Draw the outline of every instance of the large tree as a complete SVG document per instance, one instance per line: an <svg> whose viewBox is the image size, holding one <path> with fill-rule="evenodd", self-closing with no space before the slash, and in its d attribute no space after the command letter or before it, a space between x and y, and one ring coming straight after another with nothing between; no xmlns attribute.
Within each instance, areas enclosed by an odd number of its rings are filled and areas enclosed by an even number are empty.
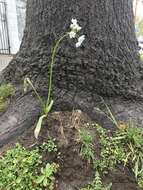
<svg viewBox="0 0 143 190"><path fill-rule="evenodd" d="M76 18L83 28L83 32L86 36L86 40L80 49L75 49L75 43L68 39L63 42L57 54L54 69L54 91L53 89L54 105L53 109L58 110L79 108L86 112L94 119L104 119L96 113L96 107L100 107L101 96L111 108L116 117L122 120L135 119L142 124L143 120L142 115L143 111L142 104L142 69L139 61L137 41L135 34L133 11L132 2L131 0L60 0L27 0L27 7L26 26L20 50L16 56L8 66L1 74L1 81L12 82L17 86L17 94L15 100L13 100L7 111L0 118L0 141L2 143L17 133L21 133L25 129L34 124L40 112L40 107L31 91L25 94L22 93L22 88L23 80L26 76L30 78L42 96L47 96L47 82L49 66L52 48L59 37L69 29L71 18Z"/></svg>

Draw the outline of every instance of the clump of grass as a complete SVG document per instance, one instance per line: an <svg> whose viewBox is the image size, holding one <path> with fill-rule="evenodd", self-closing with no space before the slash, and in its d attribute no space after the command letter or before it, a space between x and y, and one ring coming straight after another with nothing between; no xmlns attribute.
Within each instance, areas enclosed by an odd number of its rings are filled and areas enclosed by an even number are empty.
<svg viewBox="0 0 143 190"><path fill-rule="evenodd" d="M116 128L117 126L116 131L112 132L103 128L97 124L96 123L88 124L85 126L88 128L92 129L92 128L96 130L96 136L92 135L92 134L89 129L87 130L79 130L79 140L81 144L80 155L85 159L91 164L93 165L93 169L98 172L102 175L106 174L110 171L115 169L116 168L118 164L125 166L131 169L140 187L143 188L143 131L142 129L137 127L133 122L128 122L130 123L117 123ZM99 155L97 154L96 149L98 147L95 147L93 141L94 143L95 137L98 137L99 141L100 151ZM94 180L91 186L91 184L85 188L81 189L84 190L92 190L96 189L97 190L94 186L96 184ZM101 189L105 189L103 188L98 188Z"/></svg>
<svg viewBox="0 0 143 190"><path fill-rule="evenodd" d="M9 84L1 84L0 87L0 112L4 112L6 109L8 105L8 99L13 96L14 96L15 92L15 87L14 89L13 85Z"/></svg>
<svg viewBox="0 0 143 190"><path fill-rule="evenodd" d="M100 159L99 159L95 162L94 163L94 167L104 174L108 173L109 170L113 170L116 166L117 164L121 164L126 158L126 153L124 140L121 139L123 138L121 134L119 135L116 134L116 133L112 136L111 137L107 130L102 128L101 126L97 125L95 125L97 132L99 136L100 150Z"/></svg>
<svg viewBox="0 0 143 190"><path fill-rule="evenodd" d="M140 187L143 188L143 132L142 130L131 123L128 123L123 125L127 127L120 128L122 129L119 128L111 135L107 130L96 124L91 125L95 127L99 136L99 141L101 148L100 157L101 158L95 161L94 162L94 168L104 174L108 173L108 171L114 170L118 164L122 164L124 167L126 166L132 169L132 171Z"/></svg>
<svg viewBox="0 0 143 190"><path fill-rule="evenodd" d="M4 84L0 85L0 98L6 99L14 95L15 93L15 87L14 89L13 85L9 84Z"/></svg>
<svg viewBox="0 0 143 190"><path fill-rule="evenodd" d="M81 144L80 155L85 159L89 162L87 163L93 163L93 162L95 159L95 152L93 144L93 137L91 133L89 131L85 130L80 130L79 133L79 140Z"/></svg>

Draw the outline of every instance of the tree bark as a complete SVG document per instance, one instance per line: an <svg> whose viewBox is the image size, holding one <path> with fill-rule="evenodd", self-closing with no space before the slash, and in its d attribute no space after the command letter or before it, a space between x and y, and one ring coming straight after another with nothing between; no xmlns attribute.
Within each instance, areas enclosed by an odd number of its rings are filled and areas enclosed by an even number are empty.
<svg viewBox="0 0 143 190"><path fill-rule="evenodd" d="M100 96L104 98L106 103L115 110L116 116L121 120L126 120L132 118L138 121L142 125L142 88L141 84L142 76L142 67L139 61L138 46L135 34L133 10L132 1L128 0L69 0L71 1L63 0L27 0L27 9L26 26L22 43L19 52L9 65L1 75L1 80L11 82L18 86L22 84L25 77L29 77L33 82L36 87L43 96L47 95L48 74L50 60L52 49L57 39L63 34L69 30L71 18L76 18L81 26L83 27L82 32L86 35L86 39L81 48L75 49L75 42L67 39L62 43L56 57L56 62L54 66L54 77L53 85L54 109L58 110L67 109L79 108L86 112L94 119L102 122L106 125L107 123L103 117L96 113L95 107L100 107L101 101ZM16 122L12 128L14 133L17 126L21 126L18 131L22 131L25 127L31 125L40 112L40 110L34 113L38 103L34 100L34 109L31 109L29 103L28 111L30 108L32 122L22 122L18 120L20 123ZM29 118L29 114L25 115L18 111L18 118L27 117ZM9 107L8 115L13 115L13 108ZM21 105L21 101L12 104L18 109L17 104ZM6 118L7 113L5 113L0 120ZM9 138L3 134L3 141ZM26 104L28 103L24 100L25 104Z"/></svg>

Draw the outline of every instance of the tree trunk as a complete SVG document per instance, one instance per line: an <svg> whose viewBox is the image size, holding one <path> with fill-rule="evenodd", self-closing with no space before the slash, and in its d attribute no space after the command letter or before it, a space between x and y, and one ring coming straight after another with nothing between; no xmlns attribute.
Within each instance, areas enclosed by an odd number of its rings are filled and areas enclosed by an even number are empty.
<svg viewBox="0 0 143 190"><path fill-rule="evenodd" d="M9 65L3 72L0 79L4 81L9 81L19 86L22 84L25 77L29 77L33 82L36 87L44 97L47 93L47 85L49 65L52 49L57 39L63 34L69 30L69 26L72 18L76 18L81 26L83 27L82 32L86 35L86 39L81 48L76 49L73 40L67 39L62 43L56 57L56 62L54 66L53 96L55 101L54 104L54 109L68 109L79 108L88 113L91 117L99 122L102 121L106 125L108 122L100 115L96 113L96 107L100 107L102 96L106 103L110 105L111 109L115 110L115 116L121 120L127 120L131 118L136 120L141 124L143 123L142 114L142 88L141 84L142 76L142 68L139 61L138 49L134 25L132 1L128 0L69 0L71 1L63 0L28 0L27 5L26 27L21 47L19 52ZM21 113L21 105L27 104L25 97L30 96L30 92L24 96L24 100L19 94L18 98L24 101L24 102L15 100L0 121L3 121L7 116L11 117L14 113L12 109L16 109L16 119L14 125L7 124L7 128L0 136L4 143L11 135L7 134L9 127L14 135L15 134L23 131L24 128L33 124L41 109L37 109L37 102L32 100L32 109L30 105L24 107ZM26 111L33 113L25 116Z"/></svg>

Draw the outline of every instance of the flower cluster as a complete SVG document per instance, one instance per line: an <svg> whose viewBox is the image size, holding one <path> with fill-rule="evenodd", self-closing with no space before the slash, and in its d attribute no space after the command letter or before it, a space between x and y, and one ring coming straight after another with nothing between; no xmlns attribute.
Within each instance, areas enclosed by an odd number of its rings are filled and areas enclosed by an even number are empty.
<svg viewBox="0 0 143 190"><path fill-rule="evenodd" d="M76 38L77 37L77 33L82 29L77 22L77 20L76 19L73 19L71 20L72 24L70 26L71 31L69 33L69 37L72 38ZM83 42L85 39L85 35L81 35L83 36L78 37L78 42L76 43L76 47L80 47Z"/></svg>

